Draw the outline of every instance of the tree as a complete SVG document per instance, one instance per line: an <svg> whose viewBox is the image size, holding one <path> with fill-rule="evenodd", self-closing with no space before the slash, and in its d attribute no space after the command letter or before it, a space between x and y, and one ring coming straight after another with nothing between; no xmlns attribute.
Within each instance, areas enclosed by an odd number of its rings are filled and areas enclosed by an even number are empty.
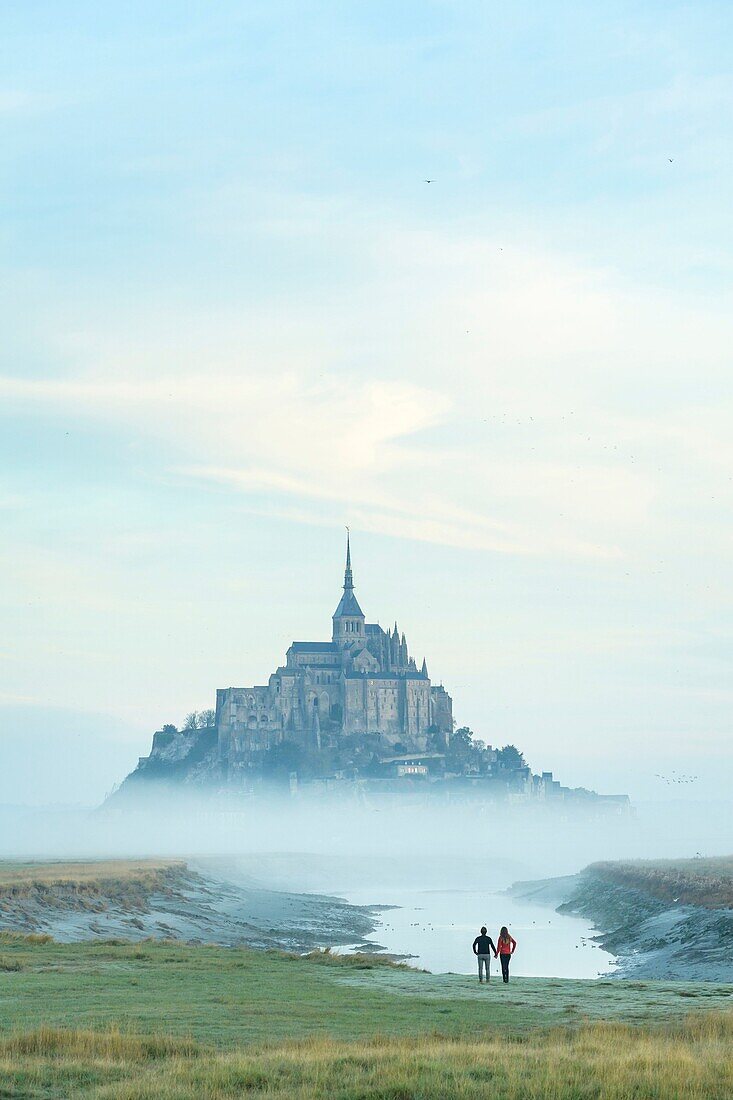
<svg viewBox="0 0 733 1100"><path fill-rule="evenodd" d="M206 709L198 713L198 724L199 728L204 728L214 726L216 719L216 714L214 709Z"/></svg>
<svg viewBox="0 0 733 1100"><path fill-rule="evenodd" d="M186 716L183 726L184 730L193 730L198 728L198 716L197 712L193 711Z"/></svg>
<svg viewBox="0 0 733 1100"><path fill-rule="evenodd" d="M500 768L510 771L515 771L526 766L526 763L523 755L512 743L505 746L497 752L497 762Z"/></svg>
<svg viewBox="0 0 733 1100"><path fill-rule="evenodd" d="M173 724L169 723L162 726L162 731L167 734L174 734L178 733L178 728Z"/></svg>
<svg viewBox="0 0 733 1100"><path fill-rule="evenodd" d="M461 727L453 732L447 749L446 762L448 769L452 771L461 772L471 765L474 753L473 732L467 727Z"/></svg>

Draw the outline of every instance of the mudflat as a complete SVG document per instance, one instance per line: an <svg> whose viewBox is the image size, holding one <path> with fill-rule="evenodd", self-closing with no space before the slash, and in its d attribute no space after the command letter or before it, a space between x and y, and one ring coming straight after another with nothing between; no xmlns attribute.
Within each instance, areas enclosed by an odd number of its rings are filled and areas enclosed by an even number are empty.
<svg viewBox="0 0 733 1100"><path fill-rule="evenodd" d="M109 860L101 861L46 863L0 863L0 930L47 934L62 942L115 938L137 940L151 937L304 951L319 946L362 943L375 927L372 907L352 905L339 898L316 894L271 890L252 882L232 883L212 871L210 875L191 868L183 860Z"/></svg>

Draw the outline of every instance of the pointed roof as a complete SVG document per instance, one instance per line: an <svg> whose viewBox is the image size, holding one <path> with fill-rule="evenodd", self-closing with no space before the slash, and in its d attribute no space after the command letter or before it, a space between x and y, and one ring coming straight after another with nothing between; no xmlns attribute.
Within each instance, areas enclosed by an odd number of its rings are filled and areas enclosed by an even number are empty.
<svg viewBox="0 0 733 1100"><path fill-rule="evenodd" d="M364 618L363 613L354 594L353 575L351 566L350 547L350 534L347 527L347 544L346 563L344 579L344 592L336 610L334 613L333 618L358 616Z"/></svg>

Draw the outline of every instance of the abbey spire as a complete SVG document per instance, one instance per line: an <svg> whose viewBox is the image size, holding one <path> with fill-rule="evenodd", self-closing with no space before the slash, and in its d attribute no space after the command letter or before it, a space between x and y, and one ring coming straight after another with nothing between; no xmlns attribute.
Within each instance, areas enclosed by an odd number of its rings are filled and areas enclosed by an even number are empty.
<svg viewBox="0 0 733 1100"><path fill-rule="evenodd" d="M365 617L354 594L354 589L350 550L350 534L347 527L346 563L344 577L343 594L333 616L333 641L340 645L350 644L356 641L365 642Z"/></svg>
<svg viewBox="0 0 733 1100"><path fill-rule="evenodd" d="M349 589L353 589L353 574L351 566L350 547L350 532L348 527L347 529L347 545L346 560L344 584L344 590Z"/></svg>

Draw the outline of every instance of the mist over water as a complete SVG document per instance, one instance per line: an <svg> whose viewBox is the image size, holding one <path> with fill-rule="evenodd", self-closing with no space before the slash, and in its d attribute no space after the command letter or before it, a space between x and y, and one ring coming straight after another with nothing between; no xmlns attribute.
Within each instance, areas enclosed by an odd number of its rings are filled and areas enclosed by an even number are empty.
<svg viewBox="0 0 733 1100"><path fill-rule="evenodd" d="M725 854L733 850L732 802L665 802L639 804L629 815L599 816L565 813L546 805L494 805L477 802L430 803L404 796L373 798L368 804L348 799L289 798L276 791L245 802L219 801L198 795L151 789L144 798L103 808L0 806L0 856L6 858L73 858L285 854L290 875L301 876L298 853L327 857L373 857L381 865L395 855L415 856L414 872L425 886L435 886L434 874L453 875L454 857L477 858L491 866L509 861L519 877L541 877L571 873L590 862L601 859L678 857ZM311 865L302 865L303 888L316 889ZM318 875L329 877L330 858L319 861Z"/></svg>
<svg viewBox="0 0 733 1100"><path fill-rule="evenodd" d="M604 859L683 857L726 854L732 850L730 804L644 804L625 817L568 816L547 807L493 806L470 803L430 805L406 798L374 800L369 804L338 800L322 802L272 795L235 806L160 791L133 805L105 809L0 807L0 858L87 859L106 857L183 857L197 870L250 886L287 891L336 895L356 904L400 907L383 912L372 940L393 953L411 955L416 964L435 971L474 972L470 944L483 923L493 936L505 922L521 944L514 961L515 974L596 977L613 961L592 943L593 928L584 921L508 897L503 893L513 882L572 874L591 862Z"/></svg>

